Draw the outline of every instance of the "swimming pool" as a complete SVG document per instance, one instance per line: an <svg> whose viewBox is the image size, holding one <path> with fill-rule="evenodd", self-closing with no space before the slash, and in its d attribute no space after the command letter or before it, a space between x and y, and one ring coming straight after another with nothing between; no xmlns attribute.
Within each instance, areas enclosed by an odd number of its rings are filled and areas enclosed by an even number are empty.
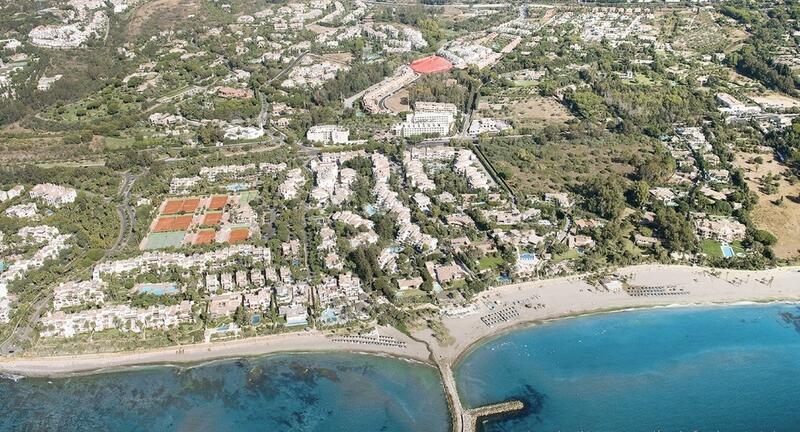
<svg viewBox="0 0 800 432"><path fill-rule="evenodd" d="M536 255L532 253L521 253L519 256L519 260L522 261L535 261L536 259Z"/></svg>
<svg viewBox="0 0 800 432"><path fill-rule="evenodd" d="M226 186L226 190L233 192L240 192L246 190L250 187L248 184L242 183L234 183Z"/></svg>
<svg viewBox="0 0 800 432"><path fill-rule="evenodd" d="M722 244L721 245L721 250L724 258L730 258L735 256L735 253L733 249L730 245L724 243Z"/></svg>
<svg viewBox="0 0 800 432"><path fill-rule="evenodd" d="M150 294L158 296L169 295L173 295L178 293L179 291L176 284L143 284L134 288L137 293L142 294Z"/></svg>

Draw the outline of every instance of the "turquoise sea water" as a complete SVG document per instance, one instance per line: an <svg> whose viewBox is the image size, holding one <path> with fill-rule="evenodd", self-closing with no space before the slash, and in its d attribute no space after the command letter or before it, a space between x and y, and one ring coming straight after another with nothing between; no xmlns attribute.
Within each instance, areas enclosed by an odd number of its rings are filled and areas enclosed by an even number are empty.
<svg viewBox="0 0 800 432"><path fill-rule="evenodd" d="M465 405L475 406L512 398L524 398L530 405L526 415L514 418L488 421L482 427L488 431L800 431L800 308L794 305L760 305L711 308L681 308L628 312L565 320L506 334L485 344L468 354L456 368L456 379Z"/></svg>
<svg viewBox="0 0 800 432"><path fill-rule="evenodd" d="M256 359L220 362L189 369L161 367L52 380L26 378L17 382L0 379L0 431L185 431L189 432L256 431L422 431L443 432L449 430L449 418L446 404L436 369L399 360L378 357L346 354L287 354Z"/></svg>

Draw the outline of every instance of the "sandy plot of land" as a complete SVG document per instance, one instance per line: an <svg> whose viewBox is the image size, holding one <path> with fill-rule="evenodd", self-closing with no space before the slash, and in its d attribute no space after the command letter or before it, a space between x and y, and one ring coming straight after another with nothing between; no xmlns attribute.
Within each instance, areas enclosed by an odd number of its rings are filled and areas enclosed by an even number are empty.
<svg viewBox="0 0 800 432"><path fill-rule="evenodd" d="M351 53L342 52L338 53L330 53L321 55L320 57L326 60L340 63L348 65L352 62L353 56Z"/></svg>
<svg viewBox="0 0 800 432"><path fill-rule="evenodd" d="M306 30L307 29L316 34L323 34L332 33L337 31L337 29L332 27L327 27L316 24L310 24L306 26Z"/></svg>
<svg viewBox="0 0 800 432"><path fill-rule="evenodd" d="M800 184L792 185L781 176L788 171L785 166L778 163L771 154L749 153L738 153L734 163L744 171L746 180L751 191L755 192L759 198L757 206L752 211L753 222L760 228L771 232L779 239L774 247L774 251L779 258L790 258L799 256L800 244ZM770 173L777 178L778 187L776 193L766 194L760 180ZM755 157L760 157L765 161L761 164L754 163ZM780 205L775 204L781 197L785 197Z"/></svg>
<svg viewBox="0 0 800 432"><path fill-rule="evenodd" d="M713 47L728 48L735 45L744 38L741 31L736 31L735 27L719 25L718 20L722 16L714 12L685 9L678 12L679 18L676 22L670 12L660 19L662 34L669 34L674 37L672 45L676 50L701 51Z"/></svg>
<svg viewBox="0 0 800 432"><path fill-rule="evenodd" d="M800 107L800 100L787 96L773 92L768 92L762 95L748 95L749 98L759 105L766 108L787 109L798 107Z"/></svg>
<svg viewBox="0 0 800 432"><path fill-rule="evenodd" d="M408 103L408 97L409 93L407 89L402 89L396 93L385 100L385 107L395 113L399 113L403 112L412 111Z"/></svg>
<svg viewBox="0 0 800 432"><path fill-rule="evenodd" d="M734 83L740 86L749 87L759 87L760 85L758 82L737 72L733 69L729 69L729 80Z"/></svg>
<svg viewBox="0 0 800 432"><path fill-rule="evenodd" d="M158 21L157 28L174 26L176 22L182 19L191 19L188 15L193 15L199 12L201 8L198 1L192 0L153 0L155 1L144 2L136 9L131 18L128 28L129 34L134 37L139 35L143 27L153 21Z"/></svg>
<svg viewBox="0 0 800 432"><path fill-rule="evenodd" d="M533 95L517 100L502 98L492 102L480 113L484 117L506 117L516 121L518 125L530 127L543 127L549 124L556 123L554 124L564 123L574 118L570 112L553 98L543 97L537 95Z"/></svg>

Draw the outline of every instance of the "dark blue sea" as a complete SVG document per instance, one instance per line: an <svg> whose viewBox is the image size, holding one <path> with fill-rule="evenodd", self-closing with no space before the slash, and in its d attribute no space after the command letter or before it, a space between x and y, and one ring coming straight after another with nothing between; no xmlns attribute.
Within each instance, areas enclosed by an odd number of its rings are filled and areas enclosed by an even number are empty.
<svg viewBox="0 0 800 432"><path fill-rule="evenodd" d="M188 432L223 431L383 431L390 432L421 431L448 432L450 422L446 403L436 369L395 359L353 354L286 354L247 360L225 361L187 369L157 367L60 379L44 379L0 380L0 431L184 431Z"/></svg>
<svg viewBox="0 0 800 432"><path fill-rule="evenodd" d="M749 305L705 308L673 308L599 315L554 322L506 334L480 346L466 356L456 369L456 377L462 399L468 407L521 397L528 403L528 412L522 417L490 420L483 425L484 431L728 431L800 431L800 309L795 305Z"/></svg>

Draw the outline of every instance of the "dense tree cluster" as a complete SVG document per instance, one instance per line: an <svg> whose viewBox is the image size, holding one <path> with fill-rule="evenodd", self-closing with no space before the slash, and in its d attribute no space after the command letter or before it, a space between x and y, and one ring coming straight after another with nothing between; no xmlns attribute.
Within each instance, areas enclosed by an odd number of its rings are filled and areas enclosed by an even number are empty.
<svg viewBox="0 0 800 432"><path fill-rule="evenodd" d="M607 177L597 177L589 181L582 189L582 193L584 197L586 209L606 219L617 219L621 214L625 206L624 192L619 179L616 177L609 176Z"/></svg>

